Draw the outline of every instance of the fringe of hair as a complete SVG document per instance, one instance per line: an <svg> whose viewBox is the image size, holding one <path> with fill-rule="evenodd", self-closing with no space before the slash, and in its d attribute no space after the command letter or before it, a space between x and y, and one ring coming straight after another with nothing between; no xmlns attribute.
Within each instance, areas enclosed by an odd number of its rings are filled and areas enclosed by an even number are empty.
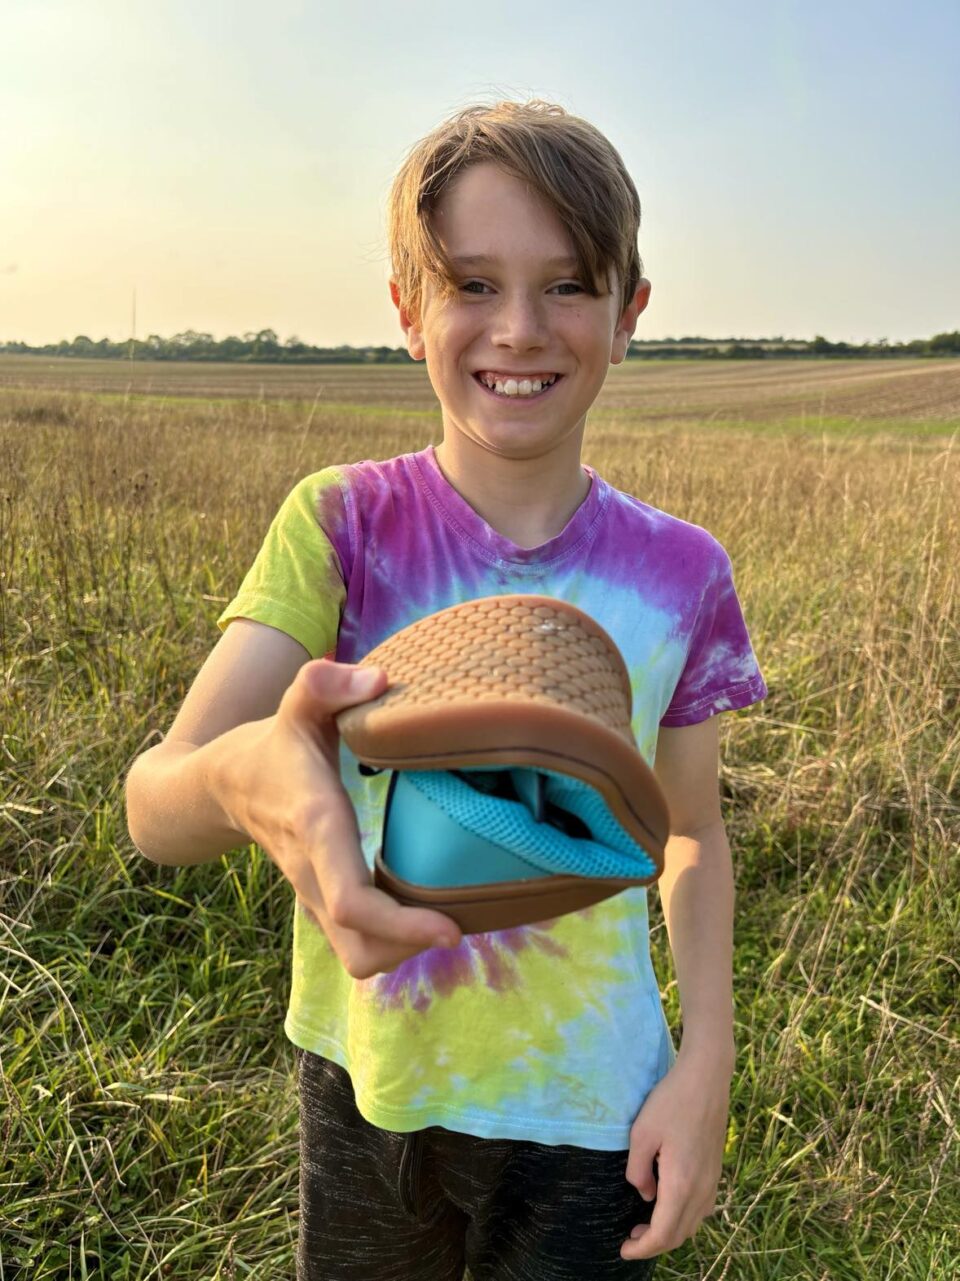
<svg viewBox="0 0 960 1281"><path fill-rule="evenodd" d="M525 102L506 101L468 107L442 123L412 148L394 179L388 205L388 233L393 274L403 304L413 316L419 312L424 274L429 274L448 297L455 289L453 273L433 226L433 213L446 188L467 166L489 161L530 186L553 208L571 236L583 285L596 296L608 293L610 269L617 271L623 310L634 293L643 271L637 244L641 214L639 196L618 152L597 128L555 104L535 99Z"/></svg>

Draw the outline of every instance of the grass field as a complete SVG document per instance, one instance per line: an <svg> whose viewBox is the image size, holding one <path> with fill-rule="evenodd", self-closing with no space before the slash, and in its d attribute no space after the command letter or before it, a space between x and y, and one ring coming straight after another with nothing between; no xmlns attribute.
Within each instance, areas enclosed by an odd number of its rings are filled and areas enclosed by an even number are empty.
<svg viewBox="0 0 960 1281"><path fill-rule="evenodd" d="M157 868L136 852L125 831L122 783L130 761L163 733L217 633L213 621L246 570L279 503L296 479L331 462L387 456L440 439L440 420L422 369L158 366L0 358L0 976L0 1002L0 1281L292 1278L297 1211L297 1126L293 1052L283 1031L293 896L271 861L254 847L192 869ZM719 1210L686 1246L661 1259L657 1277L742 1281L948 1280L960 1275L960 1022L960 448L960 361L636 363L614 370L588 429L584 458L616 485L713 531L726 546L771 697L757 708L723 718L723 789L737 884L736 993L738 1060ZM657 894L650 893L654 957L671 1026L678 1028L677 993Z"/></svg>
<svg viewBox="0 0 960 1281"><path fill-rule="evenodd" d="M759 361L645 360L613 368L592 416L594 422L641 424L677 423L789 427L801 430L875 432L881 426L926 434L940 432L960 415L960 361L908 359L844 361L779 360ZM0 356L0 390L42 393L52 390L93 393L103 397L196 398L216 402L249 401L317 412L343 406L375 412L440 414L423 365L300 366L181 363L175 364Z"/></svg>

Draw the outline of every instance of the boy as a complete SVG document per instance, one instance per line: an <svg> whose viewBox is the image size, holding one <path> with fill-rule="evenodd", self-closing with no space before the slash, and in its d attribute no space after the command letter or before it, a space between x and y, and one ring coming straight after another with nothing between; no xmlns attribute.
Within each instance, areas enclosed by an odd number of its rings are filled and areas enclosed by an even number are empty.
<svg viewBox="0 0 960 1281"><path fill-rule="evenodd" d="M538 102L470 108L443 124L412 150L391 193L392 296L412 357L424 360L443 412L443 443L391 460L325 468L294 486L238 593L217 622L225 633L204 665L163 743L138 758L127 780L129 831L140 849L159 864L197 863L256 839L296 889L292 995L284 1029L300 1051L301 1141L299 1277L460 1281L466 1264L474 1281L580 1281L653 1275L654 1256L684 1242L712 1210L721 1169L734 1053L732 1022L732 868L718 802L717 712L757 702L765 693L734 590L728 557L710 535L614 489L579 460L586 418L611 363L620 363L651 291L638 257L639 198L618 154L597 129L555 107ZM682 1044L673 1050L650 960L646 891L635 887L582 912L511 930L462 937L453 921L434 911L401 907L371 884L387 776L364 777L335 731L335 713L384 691L387 675L354 667L375 645L416 619L468 598L522 591L568 599L598 620L619 646L632 676L634 736L666 793L672 820L660 890L684 1009Z"/></svg>

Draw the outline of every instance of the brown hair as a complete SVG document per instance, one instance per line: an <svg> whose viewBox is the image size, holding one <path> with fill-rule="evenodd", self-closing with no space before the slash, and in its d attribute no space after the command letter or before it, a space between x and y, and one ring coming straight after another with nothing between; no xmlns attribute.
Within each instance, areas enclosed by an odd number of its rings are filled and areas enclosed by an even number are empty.
<svg viewBox="0 0 960 1281"><path fill-rule="evenodd" d="M453 273L432 225L432 214L450 182L469 165L490 161L532 187L554 209L571 236L583 285L594 297L609 292L609 268L616 269L621 289L621 310L629 302L643 273L637 245L641 204L635 187L616 149L597 128L559 106L537 99L526 102L503 101L490 106L474 105L450 117L412 148L393 182L388 205L389 242L394 278L403 304L414 316L419 312L423 273L431 274L444 294L453 293Z"/></svg>

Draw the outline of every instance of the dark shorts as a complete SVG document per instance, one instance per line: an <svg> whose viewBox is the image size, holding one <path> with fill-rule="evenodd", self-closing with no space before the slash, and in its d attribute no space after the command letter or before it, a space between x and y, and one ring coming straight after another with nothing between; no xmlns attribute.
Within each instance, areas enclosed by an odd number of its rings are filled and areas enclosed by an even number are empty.
<svg viewBox="0 0 960 1281"><path fill-rule="evenodd" d="M298 1049L300 1105L300 1211L297 1281L462 1281L466 1267L473 1281L642 1281L653 1276L655 1260L623 1260L618 1251L634 1225L650 1221L655 1202L646 1203L625 1177L628 1151L604 1151L519 1140L484 1139L435 1126L402 1134L372 1126L358 1112L348 1072L325 1058Z"/></svg>

